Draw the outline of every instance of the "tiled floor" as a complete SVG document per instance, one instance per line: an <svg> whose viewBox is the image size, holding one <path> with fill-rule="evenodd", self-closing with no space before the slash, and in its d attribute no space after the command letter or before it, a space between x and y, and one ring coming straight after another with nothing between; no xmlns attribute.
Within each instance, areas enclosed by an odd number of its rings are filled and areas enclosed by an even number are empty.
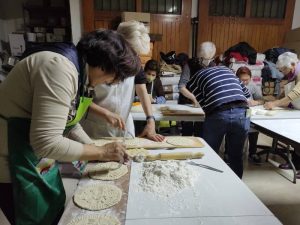
<svg viewBox="0 0 300 225"><path fill-rule="evenodd" d="M297 184L291 183L292 176L292 172L288 170L281 170L276 167L277 164L273 165L269 162L264 164L260 166L250 164L245 161L245 170L243 180L248 186L257 196L273 213L284 225L300 225L300 180L297 180ZM259 135L259 144L270 144L271 140L263 135ZM279 162L282 160L278 157L271 156L271 159Z"/></svg>
<svg viewBox="0 0 300 225"><path fill-rule="evenodd" d="M250 164L245 159L245 169L244 173L243 180L248 186L257 196L273 213L284 225L300 225L300 180L298 180L297 184L293 184L290 180L292 179L292 173L289 171L283 171L277 168L270 163L265 163L259 166ZM64 184L67 190L67 201L70 201L77 184L77 180L64 178ZM259 144L270 144L271 140L265 136L261 135L259 137ZM0 211L0 225L6 225L9 224L5 222ZM280 158L270 157L275 160L280 161Z"/></svg>

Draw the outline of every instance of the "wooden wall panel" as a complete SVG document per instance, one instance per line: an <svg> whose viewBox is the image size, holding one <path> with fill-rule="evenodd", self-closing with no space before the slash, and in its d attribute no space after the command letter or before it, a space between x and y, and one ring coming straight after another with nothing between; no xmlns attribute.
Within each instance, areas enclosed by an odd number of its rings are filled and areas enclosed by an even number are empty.
<svg viewBox="0 0 300 225"><path fill-rule="evenodd" d="M151 17L151 27L150 29L152 33L162 34L162 41L158 41L154 43L153 58L157 60L160 58L160 52L166 53L173 50L177 53L184 52L188 54L189 52L189 42L190 24L188 24L180 18L182 16L177 16L173 15L169 16L164 15L152 14Z"/></svg>
<svg viewBox="0 0 300 225"><path fill-rule="evenodd" d="M173 50L177 53L184 52L188 54L189 52L190 41L191 25L191 12L192 0L182 0L182 15L158 14L151 14L151 20L150 33L162 35L162 41L155 41L153 49L153 59L159 60L160 56L159 52L161 51L165 53ZM84 22L84 32L90 31L97 28L116 29L118 24L121 22L121 12L105 11L98 11L94 10L93 0L85 0L87 1L82 1L82 5ZM141 11L141 0L136 0L136 12Z"/></svg>
<svg viewBox="0 0 300 225"><path fill-rule="evenodd" d="M215 43L217 48L217 54L223 53L225 51L230 47L242 41L248 42L252 46L259 52L262 52L273 47L279 46L283 43L286 32L291 29L291 22L292 24L291 14L293 14L294 4L295 0L287 0L286 15L287 15L285 19L266 19L246 18L250 16L250 11L247 10L245 18L233 17L213 17L208 15L209 0L201 0L199 3L199 19L198 40L198 44L204 41L211 41ZM250 4L249 0L246 4Z"/></svg>

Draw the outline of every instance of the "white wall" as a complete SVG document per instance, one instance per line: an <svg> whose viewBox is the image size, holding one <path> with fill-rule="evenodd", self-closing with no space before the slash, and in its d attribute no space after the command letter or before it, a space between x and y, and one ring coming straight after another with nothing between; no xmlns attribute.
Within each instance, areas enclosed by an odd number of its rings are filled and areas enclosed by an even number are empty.
<svg viewBox="0 0 300 225"><path fill-rule="evenodd" d="M81 7L81 0L69 0L70 2L70 8L71 22L72 36L72 40L75 45L78 43L82 34L83 26L82 14Z"/></svg>
<svg viewBox="0 0 300 225"><path fill-rule="evenodd" d="M293 15L292 29L299 28L300 26L300 0L296 0L295 2L294 17Z"/></svg>

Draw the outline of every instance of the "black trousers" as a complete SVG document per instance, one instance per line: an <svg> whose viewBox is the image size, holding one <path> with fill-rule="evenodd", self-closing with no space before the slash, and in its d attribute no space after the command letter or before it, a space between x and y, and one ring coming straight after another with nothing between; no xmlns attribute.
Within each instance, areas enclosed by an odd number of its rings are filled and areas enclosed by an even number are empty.
<svg viewBox="0 0 300 225"><path fill-rule="evenodd" d="M249 155L256 154L257 150L257 143L259 132L255 130L256 131L251 131L248 133L249 145Z"/></svg>
<svg viewBox="0 0 300 225"><path fill-rule="evenodd" d="M203 137L203 122L184 121L183 121L181 122L182 128L182 136L188 136Z"/></svg>

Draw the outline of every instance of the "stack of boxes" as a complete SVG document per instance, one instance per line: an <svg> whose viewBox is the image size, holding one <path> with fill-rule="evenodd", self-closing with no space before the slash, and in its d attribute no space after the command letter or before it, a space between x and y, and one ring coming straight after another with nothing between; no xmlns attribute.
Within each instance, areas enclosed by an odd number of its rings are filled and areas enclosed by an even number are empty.
<svg viewBox="0 0 300 225"><path fill-rule="evenodd" d="M179 92L178 85L180 78L180 74L176 74L169 72L164 72L160 79L161 79L163 87L165 93L165 97L167 101L167 103L177 103L178 98L179 96Z"/></svg>

